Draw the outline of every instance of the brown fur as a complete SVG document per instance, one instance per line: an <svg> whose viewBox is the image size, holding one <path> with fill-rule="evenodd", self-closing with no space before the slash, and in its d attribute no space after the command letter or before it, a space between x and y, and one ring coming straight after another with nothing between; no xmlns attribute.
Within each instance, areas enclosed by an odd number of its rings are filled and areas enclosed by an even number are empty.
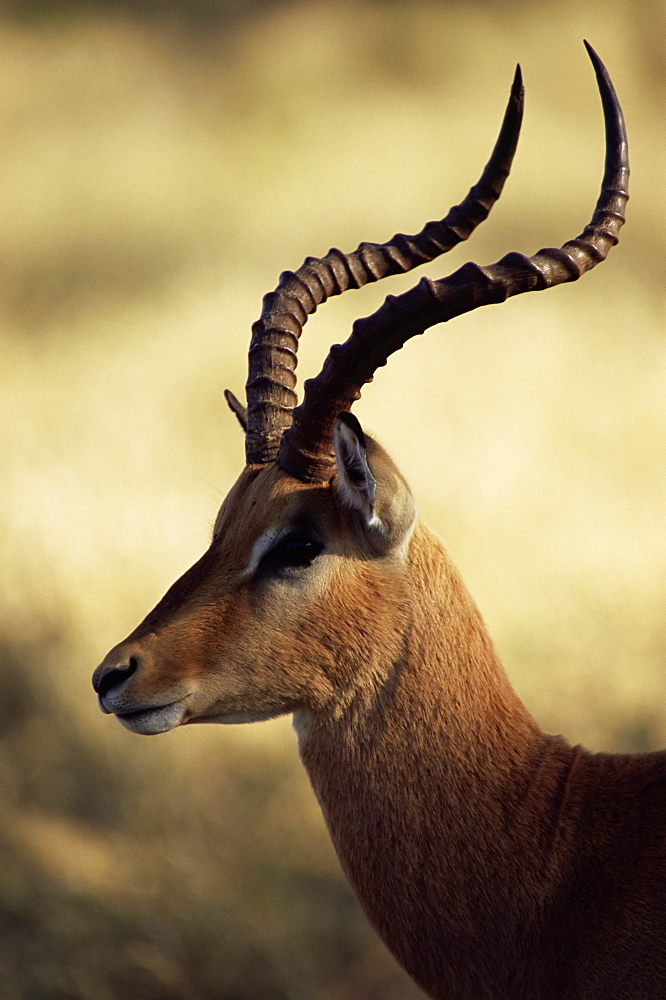
<svg viewBox="0 0 666 1000"><path fill-rule="evenodd" d="M666 753L637 756L592 755L542 732L512 690L475 608L440 543L416 518L411 493L388 457L346 411L379 366L411 336L473 307L576 278L605 258L623 223L629 162L622 114L604 65L588 46L598 80L606 125L607 155L602 188L592 221L577 239L529 258L513 253L485 269L468 263L447 279L423 282L356 325L346 344L333 349L319 376L306 384L303 404L292 412L295 353L304 318L330 294L432 258L469 233L496 199L513 156L523 103L518 73L501 136L480 182L443 222L381 246L362 244L353 255L330 254L284 275L253 329L247 410L233 397L227 399L246 431L247 467L219 512L212 545L127 640L112 650L93 676L101 707L136 732L152 735L185 723L254 721L293 711L301 753L345 871L372 923L415 980L437 1000L663 1000L666 996Z"/></svg>
<svg viewBox="0 0 666 1000"><path fill-rule="evenodd" d="M666 754L619 757L592 754L541 733L511 689L495 657L477 613L437 540L421 527L412 542L410 573L415 586L401 660L393 663L382 692L332 727L325 719L302 740L301 752L344 868L373 924L397 957L430 996L441 998L654 998L666 996Z"/></svg>
<svg viewBox="0 0 666 1000"><path fill-rule="evenodd" d="M511 688L477 611L438 539L414 517L412 496L388 456L370 441L367 458L378 487L374 507L381 528L370 530L341 468L331 484L303 486L274 465L246 469L222 506L211 547L126 641L112 650L94 677L104 707L119 714L181 698L183 722L254 719L293 711L301 754L343 867L368 916L393 953L428 994L441 1000L658 1000L666 996L666 753L631 756L595 755L542 732ZM325 550L305 571L285 580L246 570L255 544L264 532L300 522L306 516L315 526ZM152 733L140 719L129 727Z"/></svg>

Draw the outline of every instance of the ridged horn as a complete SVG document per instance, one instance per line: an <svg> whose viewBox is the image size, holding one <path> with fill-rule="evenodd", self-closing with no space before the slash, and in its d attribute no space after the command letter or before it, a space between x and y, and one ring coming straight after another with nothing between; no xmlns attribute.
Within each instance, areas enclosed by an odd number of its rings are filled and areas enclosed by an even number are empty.
<svg viewBox="0 0 666 1000"><path fill-rule="evenodd" d="M519 135L523 109L523 89L519 66L515 76L499 136L490 158L480 178L460 205L454 206L443 220L429 223L415 236L397 234L385 244L361 243L353 253L345 254L333 247L322 259L308 257L296 272L287 271L282 274L277 288L264 297L261 317L253 324L249 358L249 372L246 386L247 404L246 460L248 465L262 465L276 459L284 431L291 425L293 409L298 401L295 391L298 341L307 318L325 300L350 288L358 288L387 276L408 271L443 254L467 238L487 216L500 195L510 169Z"/></svg>
<svg viewBox="0 0 666 1000"><path fill-rule="evenodd" d="M425 278L415 287L400 296L389 296L379 310L354 324L351 335L344 344L333 346L319 375L305 383L304 401L294 412L292 426L284 435L278 458L281 467L303 482L325 482L334 469L332 444L333 424L338 413L347 411L360 396L362 387L407 340L432 326L484 305L504 301L510 296L575 280L606 258L610 248L618 242L619 231L624 222L629 170L627 138L621 108L605 67L590 45L585 43L595 71L604 113L606 145L605 167L601 189L592 219L580 236L566 243L559 249L543 249L531 257L511 252L495 264L484 267L469 262L448 277L435 281Z"/></svg>

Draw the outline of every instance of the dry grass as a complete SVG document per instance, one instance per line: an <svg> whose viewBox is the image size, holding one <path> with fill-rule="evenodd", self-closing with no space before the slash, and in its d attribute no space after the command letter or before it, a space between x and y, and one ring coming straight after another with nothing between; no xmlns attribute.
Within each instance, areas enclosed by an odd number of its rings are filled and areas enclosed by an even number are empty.
<svg viewBox="0 0 666 1000"><path fill-rule="evenodd" d="M328 4L278 7L205 38L120 19L20 26L0 21L3 166L0 293L3 364L0 519L4 568L0 609L0 787L4 801L0 823L0 975L7 998L252 998L348 1000L417 996L373 937L343 884L284 722L225 732L190 730L152 741L135 738L98 714L88 683L91 669L205 546L216 506L240 468L242 448L235 422L225 411L220 390L242 387L249 327L279 271L313 253L410 230L460 198L486 160L516 60L523 64L529 104L518 159L501 203L470 245L428 270L437 276L471 256L486 263L511 248L530 251L575 235L590 215L603 163L600 110L580 38L587 36L606 60L622 99L630 132L633 174L629 224L609 261L580 284L465 317L407 346L366 394L358 413L400 460L428 522L445 536L485 614L511 676L544 726L595 747L642 749L666 742L665 637L666 357L662 276L664 208L659 130L664 119L664 10L659 3L550 3L546 33L542 5ZM387 289L371 288L329 304L305 331L300 372L311 375L331 342L345 337L353 318L377 307Z"/></svg>

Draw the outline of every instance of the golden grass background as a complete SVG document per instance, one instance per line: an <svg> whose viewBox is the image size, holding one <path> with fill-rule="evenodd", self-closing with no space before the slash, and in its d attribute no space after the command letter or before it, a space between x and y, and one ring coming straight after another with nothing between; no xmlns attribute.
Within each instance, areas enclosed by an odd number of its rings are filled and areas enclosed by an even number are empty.
<svg viewBox="0 0 666 1000"><path fill-rule="evenodd" d="M576 235L591 215L603 163L602 112L581 39L587 36L609 66L627 117L633 171L628 224L607 262L579 283L468 315L409 344L366 391L358 415L394 454L412 484L424 519L444 536L482 609L511 677L543 726L596 749L646 749L666 744L666 532L666 347L664 337L663 129L666 118L666 12L659 2L429 3L256 4L241 17L201 17L144 3L135 10L79 3L67 18L15 4L0 5L1 223L0 529L3 559L0 630L0 996L13 1000L149 998L153 1000L408 1000L420 997L371 933L344 883L300 765L288 720L238 729L193 728L147 741L98 714L89 672L205 547L217 505L242 466L242 437L221 396L225 385L241 393L250 325L282 268L297 266L305 255L416 230L459 200L481 171L498 129L515 62L521 61L527 89L526 117L517 158L501 202L470 243L426 270L437 277L471 257L486 264L510 249L532 252ZM314 374L331 342L346 338L352 321L415 280L412 275L329 302L305 329L299 375Z"/></svg>

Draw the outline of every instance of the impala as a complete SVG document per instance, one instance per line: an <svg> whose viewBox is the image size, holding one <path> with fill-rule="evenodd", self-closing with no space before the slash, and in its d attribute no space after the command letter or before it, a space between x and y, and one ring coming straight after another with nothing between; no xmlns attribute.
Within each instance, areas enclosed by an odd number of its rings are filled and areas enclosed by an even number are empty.
<svg viewBox="0 0 666 1000"><path fill-rule="evenodd" d="M220 508L209 549L171 588L133 633L109 653L92 679L102 708L135 733L156 734L190 722L242 723L293 713L300 752L344 870L373 926L417 983L434 999L630 1000L666 998L666 752L637 755L593 754L543 732L514 692L495 653L482 621L439 539L419 521L408 485L384 450L365 434L349 410L377 369L412 336L473 308L575 279L606 257L624 221L628 174L627 144L621 110L604 66L590 47L605 117L606 161L601 191L592 220L577 239L528 257L513 252L488 268L469 263L444 280L425 280L356 324L347 342L332 348L319 375L307 382L300 406L295 393L296 348L306 317L330 296L433 259L470 235L500 195L516 146L522 115L522 84L517 70L499 138L479 181L443 221L428 223L418 236L397 235L385 245L363 244L348 256L335 249L282 275L252 330L246 408L229 392L226 397L245 430L246 466Z"/></svg>

